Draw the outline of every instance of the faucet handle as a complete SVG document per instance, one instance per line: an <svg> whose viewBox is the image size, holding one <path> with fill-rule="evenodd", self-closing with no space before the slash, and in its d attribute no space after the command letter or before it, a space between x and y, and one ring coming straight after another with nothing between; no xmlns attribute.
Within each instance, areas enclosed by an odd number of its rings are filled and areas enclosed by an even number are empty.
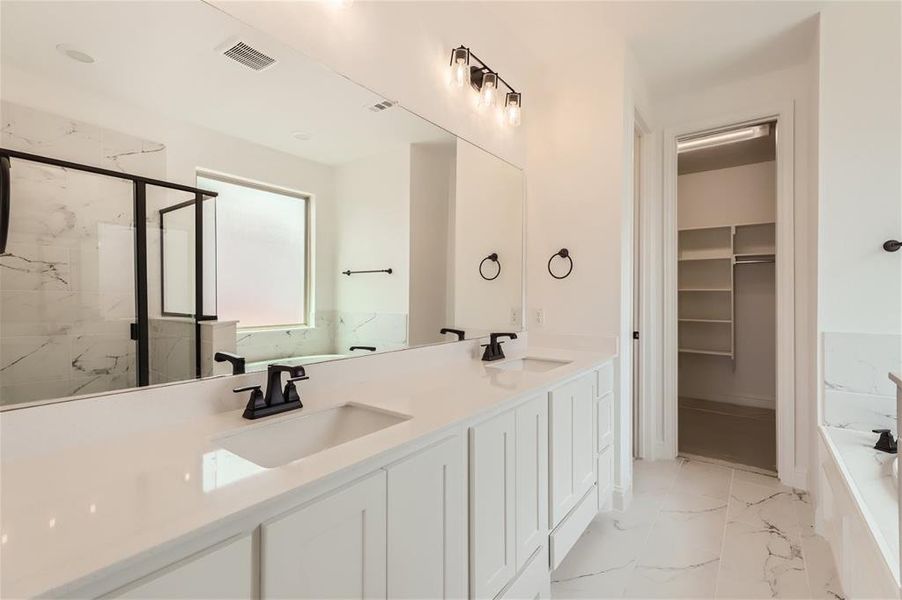
<svg viewBox="0 0 902 600"><path fill-rule="evenodd" d="M898 445L896 440L893 437L890 429L875 429L871 431L880 435L880 437L874 447L875 449L889 453L897 453L898 449Z"/></svg>
<svg viewBox="0 0 902 600"><path fill-rule="evenodd" d="M243 415L246 418L255 418L248 415L253 415L255 411L261 409L267 405L260 385L250 385L248 386L234 388L232 392L237 393L252 391Z"/></svg>
<svg viewBox="0 0 902 600"><path fill-rule="evenodd" d="M240 387L233 389L233 393L239 393L254 390L262 395L261 385L250 385L246 386Z"/></svg>

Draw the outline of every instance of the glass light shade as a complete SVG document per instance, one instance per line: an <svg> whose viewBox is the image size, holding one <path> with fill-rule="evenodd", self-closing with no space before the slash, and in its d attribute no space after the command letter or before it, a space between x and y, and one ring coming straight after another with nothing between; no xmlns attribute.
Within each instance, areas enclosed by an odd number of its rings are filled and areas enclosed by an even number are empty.
<svg viewBox="0 0 902 600"><path fill-rule="evenodd" d="M509 125L516 127L521 124L521 94L514 92L510 92L506 94L505 105L505 119Z"/></svg>
<svg viewBox="0 0 902 600"><path fill-rule="evenodd" d="M469 59L467 50L463 48L458 48L452 51L451 72L451 82L454 87L461 88L470 83L470 78Z"/></svg>
<svg viewBox="0 0 902 600"><path fill-rule="evenodd" d="M495 106L497 101L497 75L488 71L483 77L482 86L480 91L479 106L483 108L491 108Z"/></svg>

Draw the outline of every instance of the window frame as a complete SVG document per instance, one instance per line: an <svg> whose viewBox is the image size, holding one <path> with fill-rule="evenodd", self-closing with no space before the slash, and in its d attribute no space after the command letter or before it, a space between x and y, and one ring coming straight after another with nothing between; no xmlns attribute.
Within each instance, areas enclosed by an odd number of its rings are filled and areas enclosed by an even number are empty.
<svg viewBox="0 0 902 600"><path fill-rule="evenodd" d="M196 168L196 181L202 178L219 182L294 198L304 201L305 229L305 273L303 289L304 301L304 321L299 323L285 323L266 325L257 325L241 327L239 322L238 330L245 332L315 328L315 283L316 279L315 262L315 194L279 185L203 168ZM218 312L219 289L217 276L216 299ZM214 240L214 245L218 243L218 233Z"/></svg>

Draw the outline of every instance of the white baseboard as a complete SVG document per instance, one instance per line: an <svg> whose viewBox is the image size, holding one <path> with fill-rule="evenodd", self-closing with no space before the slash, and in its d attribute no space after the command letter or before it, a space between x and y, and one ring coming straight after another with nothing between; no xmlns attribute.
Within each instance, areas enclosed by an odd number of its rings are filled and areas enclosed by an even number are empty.
<svg viewBox="0 0 902 600"><path fill-rule="evenodd" d="M807 469L802 468L798 468L788 473L780 473L780 481L786 485L800 490L807 491L809 486Z"/></svg>
<svg viewBox="0 0 902 600"><path fill-rule="evenodd" d="M631 503L633 492L632 484L626 488L622 488L618 486L615 486L612 494L612 505L614 510L623 511L627 509Z"/></svg>
<svg viewBox="0 0 902 600"><path fill-rule="evenodd" d="M710 401L743 406L769 409L774 410L776 406L776 399L773 397L742 395L726 394L711 394L703 392L694 392L688 391L679 395L682 397L693 398Z"/></svg>

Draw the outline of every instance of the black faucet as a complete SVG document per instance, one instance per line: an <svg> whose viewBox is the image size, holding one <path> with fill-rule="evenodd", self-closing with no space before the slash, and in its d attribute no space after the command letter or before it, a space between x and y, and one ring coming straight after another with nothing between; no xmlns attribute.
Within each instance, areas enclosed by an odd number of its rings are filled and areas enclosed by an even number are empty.
<svg viewBox="0 0 902 600"><path fill-rule="evenodd" d="M245 358L232 353L219 351L214 354L214 360L217 362L230 362L232 366L232 375L244 374L246 366Z"/></svg>
<svg viewBox="0 0 902 600"><path fill-rule="evenodd" d="M375 352L377 347L373 346L362 346L356 345L351 347L350 346L349 351L360 350L366 350L371 352Z"/></svg>
<svg viewBox="0 0 902 600"><path fill-rule="evenodd" d="M449 328L442 328L439 333L443 335L449 333L457 335L459 341L465 340L465 332L464 330Z"/></svg>
<svg viewBox="0 0 902 600"><path fill-rule="evenodd" d="M265 395L261 390L261 385L254 385L237 388L232 391L237 393L251 390L251 395L242 417L248 419L255 419L302 408L303 406L294 382L309 379L302 365L292 366L273 364L267 366L267 383ZM290 376L283 390L282 385L282 372L287 372Z"/></svg>
<svg viewBox="0 0 902 600"><path fill-rule="evenodd" d="M507 337L512 340L517 339L517 333L490 333L490 344L484 345L485 349L481 361L491 361L500 360L505 358L501 345L503 342L498 341L498 337Z"/></svg>
<svg viewBox="0 0 902 600"><path fill-rule="evenodd" d="M880 435L880 436L874 448L887 453L896 454L897 452L897 442L893 437L890 429L876 429L871 431Z"/></svg>

